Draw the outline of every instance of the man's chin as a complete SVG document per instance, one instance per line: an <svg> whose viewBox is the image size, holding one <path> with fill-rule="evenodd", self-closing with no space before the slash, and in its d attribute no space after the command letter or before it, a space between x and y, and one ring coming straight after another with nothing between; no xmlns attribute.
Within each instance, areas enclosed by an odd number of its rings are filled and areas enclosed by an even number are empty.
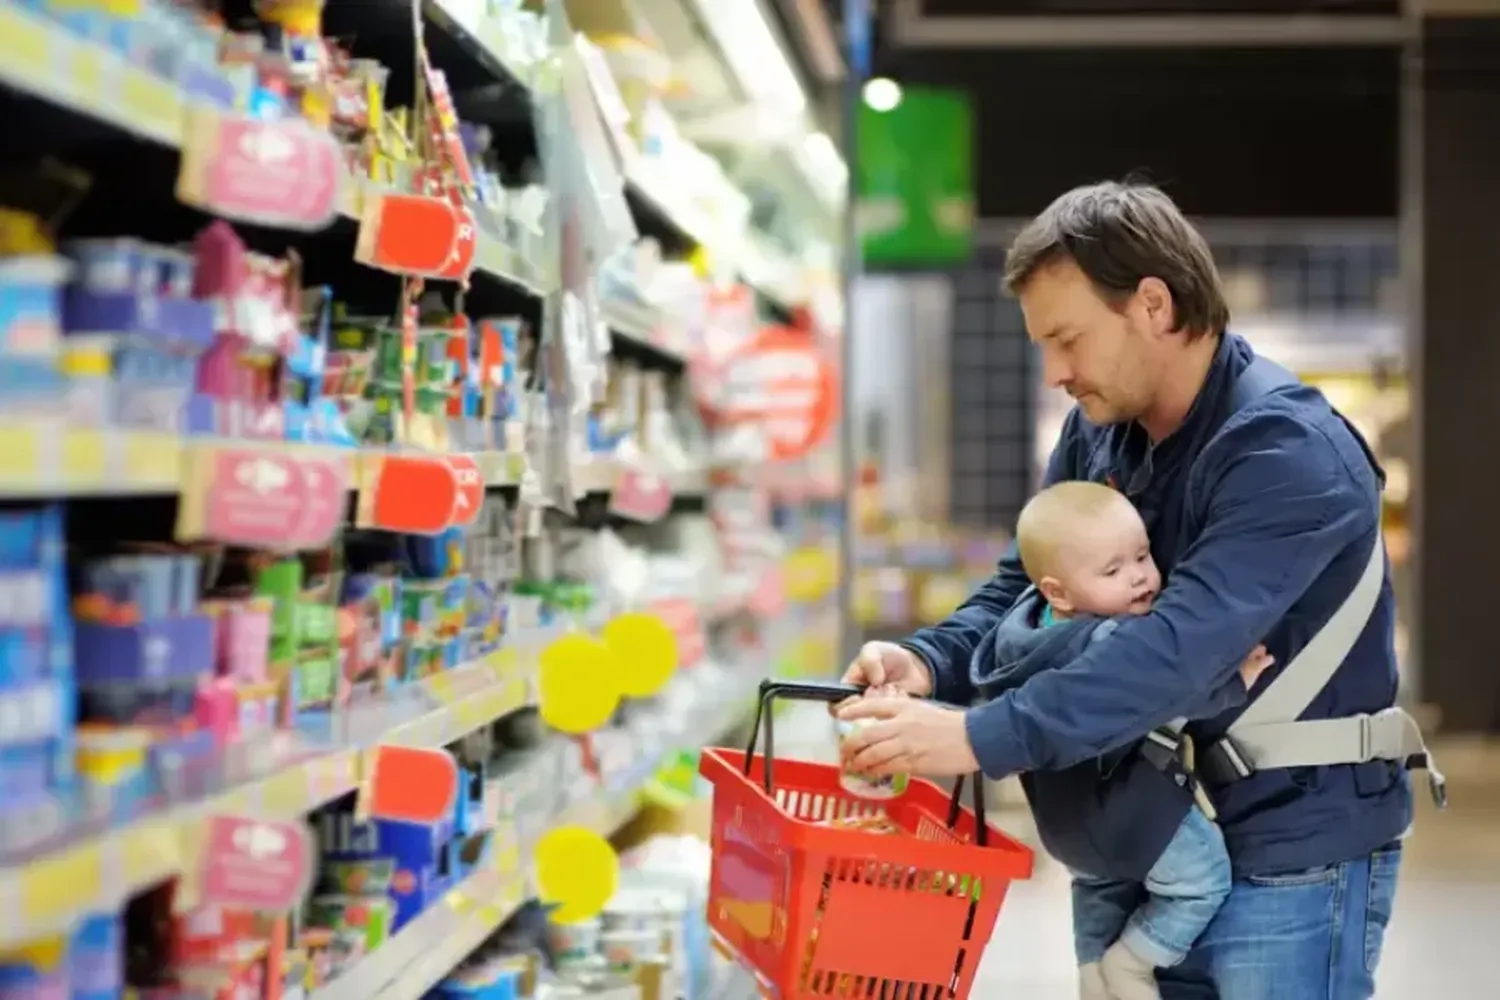
<svg viewBox="0 0 1500 1000"><path fill-rule="evenodd" d="M1098 425L1107 425L1122 422L1127 418L1121 416L1117 410L1098 395L1089 394L1077 398L1076 403L1085 418L1091 423Z"/></svg>

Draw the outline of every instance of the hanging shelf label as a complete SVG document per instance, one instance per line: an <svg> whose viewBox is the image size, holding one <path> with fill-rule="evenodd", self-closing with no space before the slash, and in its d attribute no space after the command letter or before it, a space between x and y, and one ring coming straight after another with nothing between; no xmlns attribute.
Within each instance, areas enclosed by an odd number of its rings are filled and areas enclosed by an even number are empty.
<svg viewBox="0 0 1500 1000"><path fill-rule="evenodd" d="M617 516L642 523L653 523L660 520L670 511L673 497L670 483L664 476L627 464L620 464L610 496L609 512Z"/></svg>
<svg viewBox="0 0 1500 1000"><path fill-rule="evenodd" d="M286 550L318 548L329 543L342 525L349 482L349 463L344 457L297 453L291 449L205 446L187 448L176 534L181 540L208 539L247 547Z"/></svg>
<svg viewBox="0 0 1500 1000"><path fill-rule="evenodd" d="M436 535L453 525L460 502L460 474L450 458L441 456L394 455L368 458L362 471L359 497L356 509L356 523L363 528L373 528L407 534ZM472 491L472 481L467 488Z"/></svg>
<svg viewBox="0 0 1500 1000"><path fill-rule="evenodd" d="M339 145L330 134L297 119L264 120L228 114L213 108L195 105L189 109L176 193L182 203L236 221L290 229L319 230L329 225L337 215L344 167Z"/></svg>
<svg viewBox="0 0 1500 1000"><path fill-rule="evenodd" d="M262 913L283 913L297 909L309 887L313 870L312 838L304 822L270 822L233 816L215 816L208 819L201 877L201 900L204 904Z"/></svg>

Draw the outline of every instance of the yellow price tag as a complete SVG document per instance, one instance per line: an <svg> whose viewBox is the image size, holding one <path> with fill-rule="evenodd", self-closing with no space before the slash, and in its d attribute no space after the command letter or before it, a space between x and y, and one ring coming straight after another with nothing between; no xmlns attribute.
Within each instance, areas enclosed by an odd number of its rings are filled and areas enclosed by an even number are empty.
<svg viewBox="0 0 1500 1000"><path fill-rule="evenodd" d="M313 795L321 802L340 796L358 783L358 755L353 752L340 752L314 762L312 766Z"/></svg>
<svg viewBox="0 0 1500 1000"><path fill-rule="evenodd" d="M39 434L32 428L0 426L0 481L12 487L18 486L35 488L45 485L42 464L43 451Z"/></svg>
<svg viewBox="0 0 1500 1000"><path fill-rule="evenodd" d="M119 90L120 100L127 115L133 120L148 124L154 129L169 135L180 135L183 129L183 108L177 93L167 82L151 73L132 69L124 73Z"/></svg>
<svg viewBox="0 0 1500 1000"><path fill-rule="evenodd" d="M124 481L131 486L176 489L180 486L184 464L181 440L175 435L153 432L129 432L125 434L121 450Z"/></svg>
<svg viewBox="0 0 1500 1000"><path fill-rule="evenodd" d="M127 893L143 886L154 884L177 871L181 863L179 831L167 824L163 823L128 829L120 837L120 873Z"/></svg>
<svg viewBox="0 0 1500 1000"><path fill-rule="evenodd" d="M439 673L429 677L426 682L427 689L438 702L444 705L449 705L453 703L457 696L451 677L444 673Z"/></svg>
<svg viewBox="0 0 1500 1000"><path fill-rule="evenodd" d="M214 811L222 815L233 816L254 816L257 811L249 790L238 790L224 795L220 800L217 807Z"/></svg>
<svg viewBox="0 0 1500 1000"><path fill-rule="evenodd" d="M504 647L489 655L487 662L490 668L496 677L502 680L519 670L520 658L517 650L513 647Z"/></svg>
<svg viewBox="0 0 1500 1000"><path fill-rule="evenodd" d="M69 487L82 488L100 487L109 482L107 471L107 448L104 434L97 431L72 431L65 436L62 463L64 483Z"/></svg>
<svg viewBox="0 0 1500 1000"><path fill-rule="evenodd" d="M497 845L495 869L503 876L509 877L520 874L522 867L522 858L519 846L513 840L506 843Z"/></svg>
<svg viewBox="0 0 1500 1000"><path fill-rule="evenodd" d="M458 698L454 704L454 712L461 726L468 728L478 728L497 716L490 711L495 704L494 696L487 692L481 692L465 697Z"/></svg>
<svg viewBox="0 0 1500 1000"><path fill-rule="evenodd" d="M51 73L50 59L52 50L48 28L34 16L25 13L12 4L2 4L0 8L0 60L6 63L16 74L34 78L43 78Z"/></svg>
<svg viewBox="0 0 1500 1000"><path fill-rule="evenodd" d="M112 102L115 96L106 83L105 58L101 49L86 43L79 43L74 45L64 67L65 78L70 79L74 93L94 107Z"/></svg>
<svg viewBox="0 0 1500 1000"><path fill-rule="evenodd" d="M526 706L530 700L531 690L531 684L527 677L521 676L512 676L506 683L506 692L507 712L514 711Z"/></svg>
<svg viewBox="0 0 1500 1000"><path fill-rule="evenodd" d="M58 922L96 907L95 893L102 883L104 874L101 850L97 845L89 845L66 852L59 857L42 859L27 865L21 872L20 908L23 922L45 924Z"/></svg>
<svg viewBox="0 0 1500 1000"><path fill-rule="evenodd" d="M294 818L299 817L311 807L311 780L308 770L298 767L270 777L262 783L262 812L273 819Z"/></svg>

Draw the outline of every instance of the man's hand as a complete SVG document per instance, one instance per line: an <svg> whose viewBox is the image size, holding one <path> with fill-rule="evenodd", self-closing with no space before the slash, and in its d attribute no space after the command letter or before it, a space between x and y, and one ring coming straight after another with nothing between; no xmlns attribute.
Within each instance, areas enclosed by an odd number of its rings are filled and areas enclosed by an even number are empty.
<svg viewBox="0 0 1500 1000"><path fill-rule="evenodd" d="M893 687L915 697L926 697L932 694L932 677L925 663L911 650L890 642L870 642L865 644L842 678L844 683L870 688Z"/></svg>
<svg viewBox="0 0 1500 1000"><path fill-rule="evenodd" d="M973 774L980 767L968 739L963 711L909 698L864 698L847 702L837 712L842 721L875 720L854 730L842 742L843 765L853 772L877 777L901 773L946 777Z"/></svg>
<svg viewBox="0 0 1500 1000"><path fill-rule="evenodd" d="M1257 645L1240 667L1240 675L1247 691L1253 688L1262 673L1275 662L1274 657L1270 655L1262 645Z"/></svg>

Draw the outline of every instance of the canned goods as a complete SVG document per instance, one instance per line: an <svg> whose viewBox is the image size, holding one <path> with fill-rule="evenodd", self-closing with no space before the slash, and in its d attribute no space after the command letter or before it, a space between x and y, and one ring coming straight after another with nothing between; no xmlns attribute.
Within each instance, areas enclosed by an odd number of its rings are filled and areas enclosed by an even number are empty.
<svg viewBox="0 0 1500 1000"><path fill-rule="evenodd" d="M574 923L549 923L547 930L548 947L555 962L562 966L589 960L599 953L601 933L601 921L594 918Z"/></svg>
<svg viewBox="0 0 1500 1000"><path fill-rule="evenodd" d="M907 774L898 774L879 777L859 774L846 768L841 769L840 784L843 790L856 797L867 799L892 799L905 793L911 777ZM838 728L841 743L861 727L871 724L876 720L860 719L851 721L839 721Z"/></svg>

